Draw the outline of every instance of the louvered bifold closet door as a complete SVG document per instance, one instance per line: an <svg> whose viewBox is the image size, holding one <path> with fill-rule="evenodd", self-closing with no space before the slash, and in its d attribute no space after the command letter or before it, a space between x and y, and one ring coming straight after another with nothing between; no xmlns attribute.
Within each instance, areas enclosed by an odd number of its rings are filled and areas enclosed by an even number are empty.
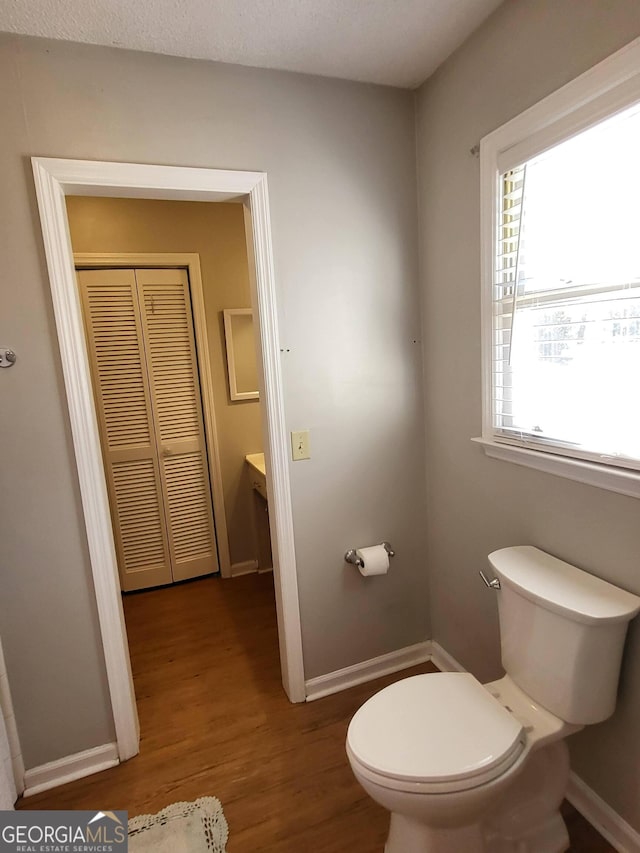
<svg viewBox="0 0 640 853"><path fill-rule="evenodd" d="M187 271L176 269L148 269L136 271L157 441L174 581L218 571L218 565L207 458Z"/></svg>
<svg viewBox="0 0 640 853"><path fill-rule="evenodd" d="M78 272L88 346L121 584L124 591L172 583L171 564L164 519L163 500L147 373L145 364L141 319L134 270L84 270Z"/></svg>

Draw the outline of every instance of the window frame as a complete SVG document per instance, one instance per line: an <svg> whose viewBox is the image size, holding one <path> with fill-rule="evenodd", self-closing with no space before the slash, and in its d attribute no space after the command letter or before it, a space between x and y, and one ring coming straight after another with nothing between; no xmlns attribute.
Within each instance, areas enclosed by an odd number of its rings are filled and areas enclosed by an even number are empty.
<svg viewBox="0 0 640 853"><path fill-rule="evenodd" d="M524 446L499 436L493 425L492 391L493 387L493 292L498 213L500 200L500 175L597 123L640 102L640 37L617 52L483 138L480 143L481 267L482 294L481 307L482 339L482 436L471 440L480 444L488 456L631 496L640 498L640 469L607 463L585 454L570 455L560 446L539 447Z"/></svg>

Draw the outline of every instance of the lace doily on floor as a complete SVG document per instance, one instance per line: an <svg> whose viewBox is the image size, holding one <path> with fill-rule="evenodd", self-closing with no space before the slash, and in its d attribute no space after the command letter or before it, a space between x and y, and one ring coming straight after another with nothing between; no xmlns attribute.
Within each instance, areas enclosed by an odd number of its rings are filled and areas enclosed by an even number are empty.
<svg viewBox="0 0 640 853"><path fill-rule="evenodd" d="M219 800L214 797L203 797L191 802L179 802L166 807L156 814L135 817L128 821L129 853L225 853L228 836L228 826Z"/></svg>

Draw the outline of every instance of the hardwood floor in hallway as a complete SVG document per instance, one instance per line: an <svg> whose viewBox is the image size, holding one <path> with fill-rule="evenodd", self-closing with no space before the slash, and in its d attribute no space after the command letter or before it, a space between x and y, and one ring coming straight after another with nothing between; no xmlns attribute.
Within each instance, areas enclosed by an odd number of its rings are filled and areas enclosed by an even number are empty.
<svg viewBox="0 0 640 853"><path fill-rule="evenodd" d="M208 578L171 587L125 596L124 603L141 729L141 754L120 766L21 801L18 807L30 809L127 809L130 816L156 811L173 802L211 795L220 798L230 827L229 853L382 853L389 815L369 799L354 780L343 749L349 719L367 697L399 677L435 670L429 663L308 704L290 705L281 687L272 574L225 579ZM613 850L567 803L565 811L575 853L608 853Z"/></svg>

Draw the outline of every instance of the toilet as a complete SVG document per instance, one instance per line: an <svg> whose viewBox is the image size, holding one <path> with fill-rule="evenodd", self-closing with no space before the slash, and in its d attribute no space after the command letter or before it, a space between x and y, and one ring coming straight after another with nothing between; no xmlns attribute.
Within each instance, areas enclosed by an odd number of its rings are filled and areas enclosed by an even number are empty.
<svg viewBox="0 0 640 853"><path fill-rule="evenodd" d="M369 796L392 813L385 853L559 853L569 848L568 834L559 811L569 777L569 759L565 738L587 725L605 720L614 712L622 653L628 624L640 609L639 598L531 546L517 546L494 551L487 560L497 578L487 583L497 592L504 678L484 686L468 673L433 673L403 679L377 693L356 712L348 728L346 751L354 774Z"/></svg>

